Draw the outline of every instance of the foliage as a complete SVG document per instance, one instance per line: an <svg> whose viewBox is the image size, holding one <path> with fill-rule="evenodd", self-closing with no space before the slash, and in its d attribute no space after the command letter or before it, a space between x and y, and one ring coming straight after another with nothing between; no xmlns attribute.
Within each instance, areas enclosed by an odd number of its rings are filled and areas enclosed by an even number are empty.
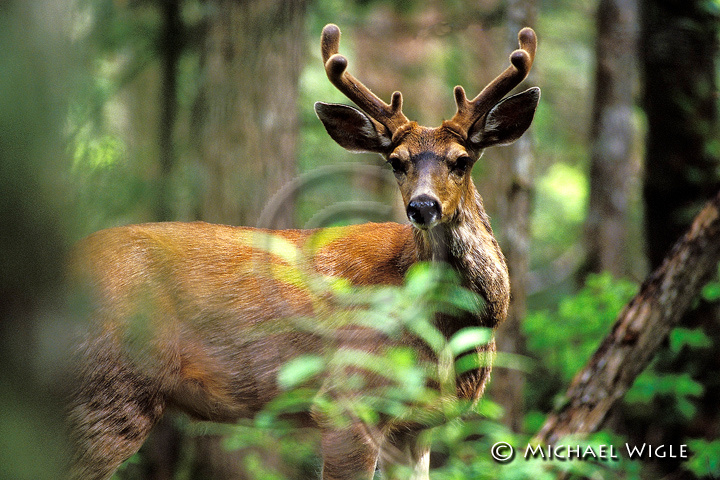
<svg viewBox="0 0 720 480"><path fill-rule="evenodd" d="M298 432L292 419L297 413L311 413L340 428L359 418L372 427L385 417L414 418L422 411L423 422L432 428L427 432L436 460L432 472L433 478L444 480L464 479L525 478L552 479L564 472L580 477L616 478L621 464L594 461L568 462L558 459L537 458L519 461L499 462L490 455L497 442L506 442L517 450L511 460L523 458L530 441L529 435L513 433L500 423L502 408L485 398L475 407L446 393L454 392L456 375L467 369L482 366L484 360L476 355L462 356L491 341L490 331L479 327L463 329L447 340L432 321L438 313L459 314L476 311L482 304L475 295L461 287L452 271L437 265L417 264L409 271L404 286L350 288L344 283L325 283L321 277L305 283L315 290L314 297L327 299L330 294L334 306L344 306L332 312L329 321L339 331L346 327L365 329L396 340L414 338L432 353L430 357L420 349L398 344L376 353L349 349L331 350L315 356L300 356L287 363L278 374L278 381L284 392L271 401L259 415L234 427L222 427L222 431L231 432L225 444L228 449L243 449L246 469L256 478L285 478L281 467L261 462L258 452L269 449L284 460L278 464L304 465L304 469L317 470L319 461L315 456L318 438L303 431ZM617 293L607 292L606 278L589 282L588 290L577 303L612 303ZM578 442L590 446L608 443L605 433ZM601 299L591 300L593 289L602 293ZM302 319L297 319L297 328L308 328ZM381 376L382 382L367 383Z"/></svg>
<svg viewBox="0 0 720 480"><path fill-rule="evenodd" d="M697 400L703 396L705 388L698 380L696 371L690 367L680 373L665 370L662 365L674 362L686 355L694 356L712 346L712 341L702 329L677 327L670 332L668 340L668 348L660 351L654 361L644 372L639 375L632 387L627 393L623 400L627 406L627 410L638 418L646 418L654 414L654 409L661 405L663 410L663 417L655 422L668 426L692 420L697 413Z"/></svg>
<svg viewBox="0 0 720 480"><path fill-rule="evenodd" d="M614 279L608 272L600 274L592 274L587 277L585 285L578 293L560 298L557 308L530 311L523 323L523 330L527 340L528 354L539 360L533 374L528 376L526 428L530 431L536 431L543 424L545 416L542 412L547 412L556 407L571 379L585 364L609 330L617 315L628 300L636 293L638 286L631 281Z"/></svg>
<svg viewBox="0 0 720 480"><path fill-rule="evenodd" d="M688 441L688 446L693 455L683 466L699 478L717 478L720 474L720 440L709 441L702 439L697 439Z"/></svg>
<svg viewBox="0 0 720 480"><path fill-rule="evenodd" d="M628 300L634 296L638 288L636 284L627 280L615 279L608 273L587 276L585 286L576 293L561 299L556 310L533 311L529 314L524 325L531 354L543 360L540 366L542 373L529 377L527 429L534 432L544 421L543 411L547 411L565 390L568 383L592 354ZM676 373L663 371L661 364L680 360L683 356L696 354L712 346L712 341L702 329L678 327L669 332L668 346L636 380L623 399L625 406L624 412L630 422L651 416L662 405L663 418L654 418L655 424L668 428L693 420L697 412L697 400L704 394L704 386L695 378L692 370ZM699 476L712 475L717 471L717 463L713 459L718 445L702 440L687 440L692 455L683 467ZM613 465L624 475L635 478L642 464L626 462L622 465ZM702 290L705 300L713 300L717 282L711 282Z"/></svg>
<svg viewBox="0 0 720 480"><path fill-rule="evenodd" d="M701 294L703 299L709 302L716 302L720 300L720 265L718 265L718 273L715 279L709 282L704 286Z"/></svg>
<svg viewBox="0 0 720 480"><path fill-rule="evenodd" d="M414 418L421 409L425 423L442 425L450 424L472 406L447 394L455 390L456 368L477 368L483 360L476 355L471 355L475 360L469 362L465 354L487 344L491 338L489 330L481 328L465 328L447 340L432 322L437 313L475 312L483 304L476 296L459 285L457 278L451 270L428 264L416 264L408 273L406 283L400 287L375 287L349 288L347 284L316 278L302 282L313 291L313 298L332 299L333 308L321 322L335 329L324 333L330 338L347 328L364 331L367 335L387 338L391 343L386 349L375 352L361 351L349 348L329 349L314 356L300 356L288 362L278 374L278 381L284 393L272 400L255 419L230 428L232 432L225 444L230 449L273 449L276 444L293 446L272 451L295 465L315 465L311 455L317 445L317 438L298 433L292 420L297 413L312 414L326 422L341 427L358 418L370 425L375 425L385 416ZM247 468L258 478L282 478L282 471L271 471L251 454L245 458ZM409 340L427 346L432 353L430 357L405 344ZM311 328L318 333L316 320L308 324L304 319L296 319L296 328ZM450 438L451 430L444 430L444 439ZM439 390L429 384L440 385ZM298 279L306 273L297 273Z"/></svg>
<svg viewBox="0 0 720 480"><path fill-rule="evenodd" d="M624 406L623 410L629 422L643 422L652 423L657 428L670 432L677 432L675 442L689 445L690 457L683 464L684 468L699 477L716 475L712 471L717 471L717 465L711 459L717 450L717 445L700 439L692 439L696 434L685 426L697 422L698 417L704 415L707 408L704 403L715 387L715 381L704 380L708 366L714 365L716 338L714 333L701 327L677 327L669 333L667 345L657 353L653 362L637 379L623 399ZM713 280L704 287L694 308L702 307L702 302L713 302L717 300L714 296L718 280Z"/></svg>
<svg viewBox="0 0 720 480"><path fill-rule="evenodd" d="M637 291L637 285L629 281L617 279L607 272L600 274L592 274L587 277L585 285L577 294L561 299L556 310L531 311L524 323L524 331L528 340L528 348L533 355L541 359L543 367L559 376L563 382L568 382L581 367L585 364L608 331L621 309Z"/></svg>
<svg viewBox="0 0 720 480"><path fill-rule="evenodd" d="M703 392L703 387L687 373L677 374L665 374L657 372L650 368L639 376L624 398L625 403L648 405L655 397L667 397L673 401L678 413L687 419L691 419L696 412L696 408L691 399L700 396Z"/></svg>
<svg viewBox="0 0 720 480"><path fill-rule="evenodd" d="M461 422L455 422L433 430L433 451L441 452L446 459L444 465L432 470L432 477L444 480L479 479L545 479L550 480L560 478L578 479L583 478L604 479L637 478L639 467L623 459L616 448L612 453L608 451L608 445L621 445L622 441L617 436L602 432L587 436L562 439L557 456L546 446L537 446L528 435L512 432L493 418L470 417ZM495 460L488 454L498 445L513 447L513 452L504 460ZM573 461L559 457L567 455L567 447L579 449L580 455L576 455ZM499 454L508 453L498 449Z"/></svg>
<svg viewBox="0 0 720 480"><path fill-rule="evenodd" d="M375 353L343 348L339 350L330 349L319 357L302 357L290 362L279 373L279 380L287 390L287 394L274 401L258 420L262 425L290 410L297 410L298 402L344 423L351 417L358 417L375 424L379 413L403 417L420 405L440 407L439 391L426 385L429 381L440 382L442 391L454 391L455 376L452 359L489 342L491 337L489 331L480 327L463 329L447 341L433 323L435 315L441 313L476 312L481 304L475 295L459 286L452 270L428 264L415 264L408 273L406 283L402 288L389 286L377 287L349 288L343 284L328 284L333 288L334 305L329 318L322 320L335 327L327 335L334 336L336 331L348 328L366 330L369 337L387 337L391 344L385 350ZM361 391L366 392L338 410L329 398L317 397L313 388L307 389L308 381L317 378L335 396ZM438 360L429 359L407 345L408 338L427 346ZM371 388L366 377L367 372L373 378L382 377L381 386ZM442 412L451 414L464 408L454 405L443 405ZM306 328L301 320L297 327ZM318 328L312 324L313 332Z"/></svg>

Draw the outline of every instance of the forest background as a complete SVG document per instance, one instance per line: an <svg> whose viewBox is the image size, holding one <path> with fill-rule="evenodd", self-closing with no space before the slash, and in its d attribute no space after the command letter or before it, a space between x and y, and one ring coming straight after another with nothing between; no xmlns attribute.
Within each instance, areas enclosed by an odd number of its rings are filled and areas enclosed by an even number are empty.
<svg viewBox="0 0 720 480"><path fill-rule="evenodd" d="M72 312L63 292L63 258L74 242L93 231L113 225L160 220L201 220L236 225L303 228L370 220L405 221L391 173L375 155L349 155L329 138L311 108L315 101L350 103L327 82L319 53L319 32L327 22L337 23L343 31L341 51L348 56L352 71L385 100L395 90L403 91L407 116L433 126L453 114L452 88L458 84L475 93L505 67L520 27L530 24L540 37L537 58L527 85L540 85L543 95L531 131L516 145L488 150L472 172L510 266L513 289L512 314L499 333L499 365L479 413L462 425L439 432L432 478L556 478L561 471L592 478L715 478L720 475L720 354L719 285L717 278L705 285L687 315L663 342L652 362L614 409L594 442L608 444L690 445L691 457L611 462L496 463L488 454L495 440L524 445L559 404L573 376L589 359L622 308L720 186L717 66L720 5L716 0L607 0L580 2L565 0L396 1L274 0L135 0L21 1L0 1L0 144L2 296L0 399L0 473L3 478L53 478L63 459L59 408ZM235 431L170 417L139 454L123 467L116 478L196 478L297 477L317 470L317 461L308 451L309 436L240 426Z"/></svg>

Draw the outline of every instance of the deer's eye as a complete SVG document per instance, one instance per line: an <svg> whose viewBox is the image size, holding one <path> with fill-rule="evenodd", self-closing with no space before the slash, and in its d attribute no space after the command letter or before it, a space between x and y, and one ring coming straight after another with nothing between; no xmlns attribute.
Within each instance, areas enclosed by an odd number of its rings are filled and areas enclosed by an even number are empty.
<svg viewBox="0 0 720 480"><path fill-rule="evenodd" d="M470 165L471 161L470 157L466 156L461 156L456 159L454 163L452 163L450 167L453 172L460 175L465 173Z"/></svg>
<svg viewBox="0 0 720 480"><path fill-rule="evenodd" d="M388 162L390 166L395 174L402 174L406 173L406 166L404 162L400 158L396 156L392 156L388 158Z"/></svg>

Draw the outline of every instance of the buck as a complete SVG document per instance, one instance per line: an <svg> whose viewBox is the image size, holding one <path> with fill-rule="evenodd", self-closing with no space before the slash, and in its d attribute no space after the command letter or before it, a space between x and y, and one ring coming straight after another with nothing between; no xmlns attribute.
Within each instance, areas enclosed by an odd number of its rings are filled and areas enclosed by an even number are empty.
<svg viewBox="0 0 720 480"><path fill-rule="evenodd" d="M226 423L253 416L281 392L276 378L281 367L291 359L324 347L312 334L288 327L287 318L317 314L302 287L276 276L255 275L252 266L259 257L279 266L283 258L259 251L248 238L267 234L301 248L320 233L316 230L267 230L206 224L169 222L128 226L99 231L79 243L73 267L89 282L93 292L92 323L82 347L78 385L71 402L69 421L74 450L70 476L79 479L105 479L142 445L153 426L170 406L199 419ZM470 101L460 85L453 90L458 112L436 128L422 127L402 114L402 95L396 91L388 105L347 72L347 59L339 53L339 27L329 24L322 31L321 49L328 80L360 108L317 102L314 109L331 137L345 149L382 154L394 172L410 224L372 223L335 228L306 261L320 275L343 278L353 285L401 284L408 269L418 261L443 262L456 271L462 284L485 300L473 313L436 318L437 328L448 338L466 325L494 328L506 317L509 300L509 283L506 265L470 173L485 147L515 142L530 125L541 93L537 87L505 98L527 75L536 53L536 34L527 27L518 34L520 48L510 55L511 65ZM378 464L392 477L394 465L406 464L417 478L429 478L429 449L417 438L425 426L420 420L383 417L377 425L367 425L358 419L339 427L310 412L305 420L321 430L322 479L371 479ZM491 369L488 363L456 378L456 397L475 401L481 397ZM365 335L356 332L334 346L379 351L388 339L376 333ZM478 348L478 356L493 352L494 343ZM380 380L367 373L366 384Z"/></svg>

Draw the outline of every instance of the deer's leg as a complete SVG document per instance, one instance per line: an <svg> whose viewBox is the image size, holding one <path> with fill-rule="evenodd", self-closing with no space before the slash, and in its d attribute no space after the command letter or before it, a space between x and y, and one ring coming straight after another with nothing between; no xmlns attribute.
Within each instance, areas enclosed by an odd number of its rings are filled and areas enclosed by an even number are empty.
<svg viewBox="0 0 720 480"><path fill-rule="evenodd" d="M379 456L380 468L383 473L383 478L390 480L429 480L430 450L427 444L419 439L419 432L412 431L408 432L398 433L389 436L383 444Z"/></svg>
<svg viewBox="0 0 720 480"><path fill-rule="evenodd" d="M373 478L377 462L380 442L376 435L364 424L357 422L348 428L341 430L328 430L323 432L322 436L323 480L369 480Z"/></svg>
<svg viewBox="0 0 720 480"><path fill-rule="evenodd" d="M97 362L93 369L88 368L71 402L69 414L69 432L74 450L70 468L70 478L75 480L103 480L110 477L120 464L136 452L146 439L151 429L161 417L165 407L165 400L157 391L152 382L126 367L120 362Z"/></svg>

